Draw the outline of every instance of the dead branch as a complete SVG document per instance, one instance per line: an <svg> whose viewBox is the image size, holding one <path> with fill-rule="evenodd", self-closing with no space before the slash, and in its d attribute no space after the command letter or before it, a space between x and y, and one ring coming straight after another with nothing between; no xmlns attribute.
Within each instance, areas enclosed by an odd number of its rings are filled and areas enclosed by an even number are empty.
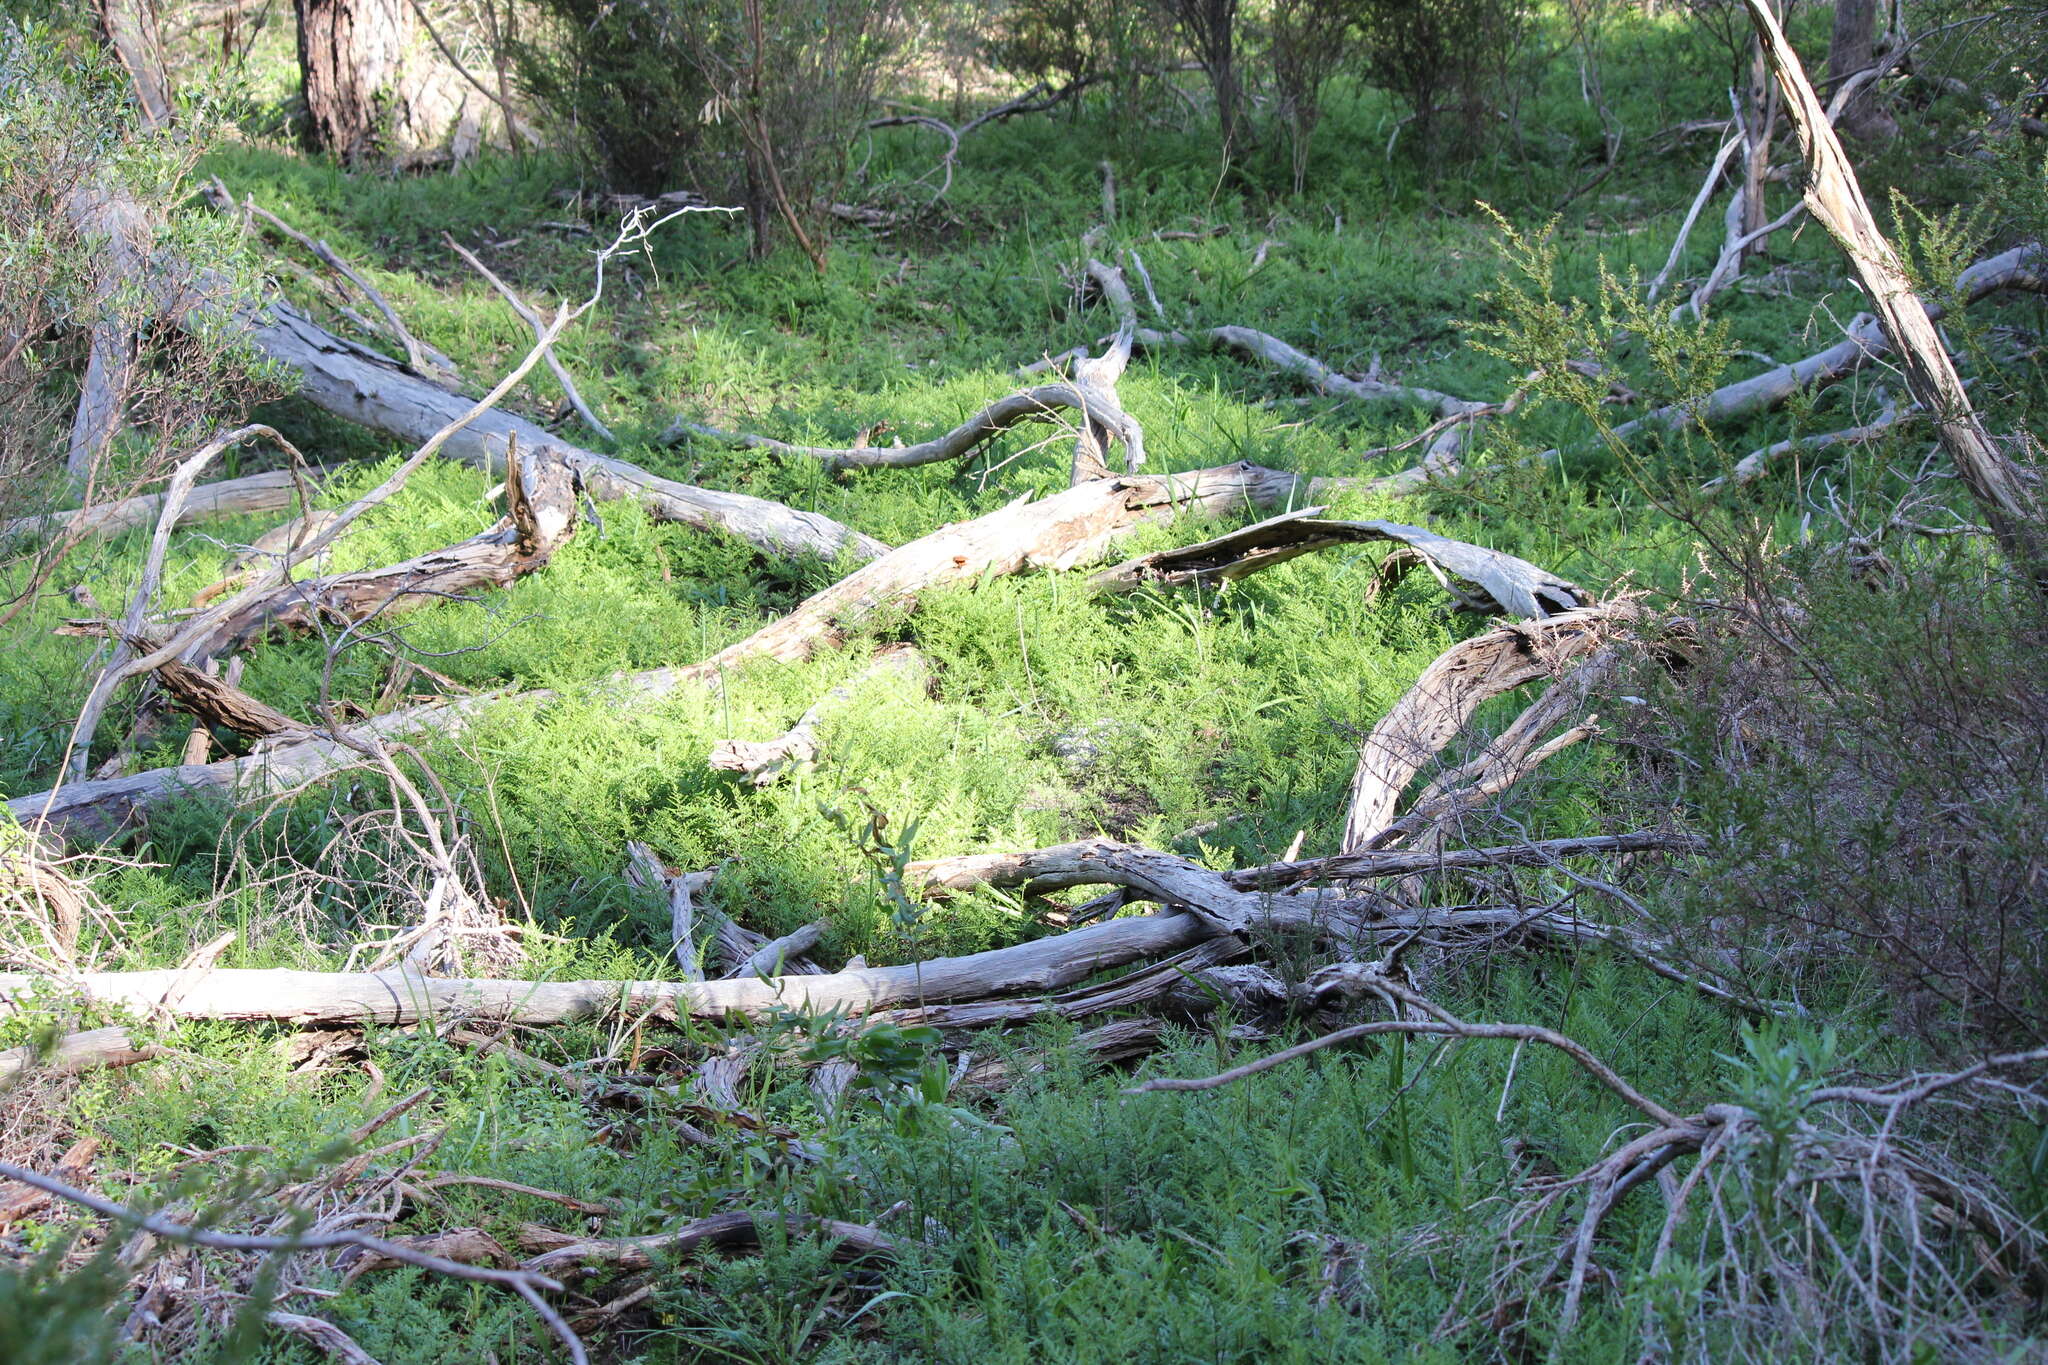
<svg viewBox="0 0 2048 1365"><path fill-rule="evenodd" d="M771 785L787 773L814 765L820 753L818 729L828 709L844 704L866 686L882 678L926 684L926 662L914 647L900 643L883 647L858 676L828 692L809 707L789 730L768 741L723 740L713 747L707 761L712 769L744 773L755 787Z"/></svg>
<svg viewBox="0 0 2048 1365"><path fill-rule="evenodd" d="M142 1213L14 1163L0 1162L0 1176L25 1184L118 1223L179 1244L223 1250L287 1255L310 1250L354 1248L445 1277L501 1285L522 1295L580 1365L588 1359L579 1338L541 1296L541 1291L561 1292L563 1285L540 1271L527 1268L506 1269L460 1263L352 1229L313 1231L284 1236L258 1236L225 1232L181 1223L163 1216Z"/></svg>
<svg viewBox="0 0 2048 1365"><path fill-rule="evenodd" d="M2048 596L2048 542L2037 507L2020 471L1995 444L1974 411L1928 308L1915 291L1907 271L1869 211L1852 168L1796 54L1764 0L1744 0L1810 164L1804 196L1813 213L1841 243L1875 307L1883 330L1897 353L1910 393L1936 424L1944 448L1982 508L1985 520L2008 557L2044 596Z"/></svg>
<svg viewBox="0 0 2048 1365"><path fill-rule="evenodd" d="M651 891L658 888L666 892L671 918L670 935L671 949L684 980L703 981L695 939L696 921L691 877L672 875L645 843L629 840L625 846L629 859L628 878L636 887ZM705 875L702 883L708 885L710 877Z"/></svg>
<svg viewBox="0 0 2048 1365"><path fill-rule="evenodd" d="M263 355L296 373L300 380L297 395L340 417L415 443L447 430L436 449L461 462L501 473L511 442L530 454L548 451L563 459L594 498L639 500L654 517L732 534L772 554L809 554L832 558L844 552L871 559L887 548L823 516L748 495L694 487L656 476L637 466L564 443L529 421L498 411L471 412L472 404L374 351L334 335L283 300L253 301L232 294L223 280L204 276L192 279L148 278L167 317L181 320L198 315L225 322L244 332ZM139 243L149 240L147 217L132 200L120 201L102 230ZM621 240L639 240L666 219L630 220ZM667 216L699 210L700 206L684 205Z"/></svg>
<svg viewBox="0 0 2048 1365"><path fill-rule="evenodd" d="M549 451L528 456L515 450L508 464L505 488L507 516L490 530L449 547L390 566L299 582L286 581L249 600L185 648L189 656L210 657L232 652L275 630L308 630L321 621L345 623L386 616L465 592L503 587L545 566L574 532L578 495L572 471ZM332 523L314 533L314 540L326 539Z"/></svg>
<svg viewBox="0 0 2048 1365"><path fill-rule="evenodd" d="M1389 826L1395 805L1412 778L1467 724L1480 703L1525 684L1555 675L1564 664L1593 652L1615 628L1633 620L1634 610L1626 601L1562 613L1539 622L1504 626L1455 645L1433 663L1364 741L1352 788L1342 847L1347 852L1371 848Z"/></svg>
<svg viewBox="0 0 2048 1365"><path fill-rule="evenodd" d="M852 468L902 468L963 458L1019 424L1057 421L1062 410L1080 411L1082 419L1117 424L1120 429L1130 421L1120 408L1112 412L1090 408L1091 395L1074 383L1055 383L1024 390L998 399L944 435L910 446L819 447L787 443L760 435L728 432L678 419L657 438L660 444L673 444L691 435L735 447L765 450L779 455L816 460L829 470Z"/></svg>
<svg viewBox="0 0 2048 1365"><path fill-rule="evenodd" d="M1893 346L1878 319L1863 313L1850 322L1841 341L1797 361L1724 385L1697 402L1671 404L1616 428L1615 435L1624 438L1650 426L1678 429L1727 425L1782 406L1794 396L1838 381L1891 354ZM2048 293L2048 252L2038 243L2025 243L1974 263L1958 275L1955 292L1967 304L2006 290ZM1945 314L1945 306L1936 299L1923 302L1927 317L1938 322Z"/></svg>
<svg viewBox="0 0 2048 1365"><path fill-rule="evenodd" d="M240 206L247 216L260 219L281 235L302 248L348 282L380 314L391 337L399 343L405 352L407 368L424 378L433 373L446 382L456 382L460 376L452 361L444 354L420 342L406 327L403 321L383 295L322 240L313 239L297 231L272 212L255 203L253 196L245 196ZM233 209L235 200L218 177L213 180L209 197L217 208Z"/></svg>
<svg viewBox="0 0 2048 1365"><path fill-rule="evenodd" d="M1101 479L940 530L902 547L819 592L789 614L701 663L613 677L606 683L625 705L666 695L683 686L716 684L725 671L757 659L800 661L878 610L910 606L925 589L1030 569L1063 570L1094 561L1137 525L1186 512L1215 517L1299 500L1302 481L1290 473L1244 464L1178 474ZM239 800L291 790L356 761L356 751L325 737L270 748L259 759L230 759L199 767L158 769L119 778L69 783L54 790L12 798L7 807L18 820L57 840L106 840L131 831L153 806L184 796L212 793ZM356 730L377 735L458 731L492 698L468 698L407 708L366 722ZM297 552L300 559L315 555L341 533L332 525ZM538 705L555 694L541 689L504 699L507 704ZM223 620L241 600L214 608ZM1310 481L1309 495L1330 487Z"/></svg>
<svg viewBox="0 0 2048 1365"><path fill-rule="evenodd" d="M451 234L443 232L444 242L483 277L533 331L538 339L546 324L536 312L478 258L455 241ZM598 417L583 397L559 356L551 349L546 358L550 369L562 387L572 407L590 429L602 439L609 441L615 440L613 433Z"/></svg>
<svg viewBox="0 0 2048 1365"><path fill-rule="evenodd" d="M820 919L806 924L788 934L766 941L728 974L729 978L756 977L769 977L796 972L808 953L819 943L830 928L829 920Z"/></svg>
<svg viewBox="0 0 2048 1365"><path fill-rule="evenodd" d="M301 476L288 468L192 486L175 512L174 529L205 518L287 510L293 505ZM0 540L67 531L80 535L114 536L158 521L167 500L167 492L155 492L73 510L58 511L17 518L0 525ZM331 472L331 467L315 467L304 471L303 479L314 484Z"/></svg>
<svg viewBox="0 0 2048 1365"><path fill-rule="evenodd" d="M691 982L546 981L428 977L405 965L375 974L246 969L79 973L59 981L25 974L0 974L0 1011L32 1007L46 988L80 992L90 999L190 1019L271 1020L308 1024L397 1025L464 1017L542 1026L608 1017L620 1011L637 1018L761 1019L780 1009L864 1013L892 1006L1061 990L1105 969L1179 952L1213 937L1214 928L1199 916L1177 913L1121 918L1051 937L956 958L822 974ZM1271 918L1276 927L1312 930L1324 921L1293 905L1276 908Z"/></svg>
<svg viewBox="0 0 2048 1365"><path fill-rule="evenodd" d="M1814 453L1844 447L1871 444L1894 428L1912 419L1918 412L1917 407L1902 408L1887 395L1880 413L1869 422L1835 431L1788 439L1755 450L1736 463L1727 475L1718 477L1703 484L1700 490L1703 494L1713 494L1731 486L1743 486L1763 477L1772 465L1795 453Z"/></svg>
<svg viewBox="0 0 2048 1365"><path fill-rule="evenodd" d="M343 1365L379 1365L378 1361L338 1326L321 1318L271 1309L263 1319L270 1325L298 1337Z"/></svg>
<svg viewBox="0 0 2048 1365"><path fill-rule="evenodd" d="M1324 508L1312 507L1271 519L1199 544L1153 553L1096 573L1091 580L1097 587L1126 590L1145 584L1166 586L1236 580L1264 568L1322 548L1371 541L1390 541L1412 549L1437 572L1477 586L1489 609L1526 618L1540 618L1555 610L1568 610L1586 605L1589 599L1582 589L1514 556L1446 538L1420 528L1386 521L1334 521L1321 518Z"/></svg>

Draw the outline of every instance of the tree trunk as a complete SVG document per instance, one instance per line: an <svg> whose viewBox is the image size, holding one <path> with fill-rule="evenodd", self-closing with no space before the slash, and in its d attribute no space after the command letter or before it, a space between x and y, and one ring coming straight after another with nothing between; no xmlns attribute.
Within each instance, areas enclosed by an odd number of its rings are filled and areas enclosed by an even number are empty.
<svg viewBox="0 0 2048 1365"><path fill-rule="evenodd" d="M102 36L129 74L139 107L149 127L163 127L168 123L172 110L171 89L154 0L96 0Z"/></svg>
<svg viewBox="0 0 2048 1365"><path fill-rule="evenodd" d="M406 0L294 0L298 21L298 51L307 116L305 139L308 148L352 160L370 150L376 139L380 117L398 97L398 76L414 18Z"/></svg>
<svg viewBox="0 0 2048 1365"><path fill-rule="evenodd" d="M1875 64L1875 34L1878 0L1836 0L1827 66L1827 78L1834 89L1851 76ZM1836 126L1854 137L1886 137L1897 130L1892 121L1870 102L1868 88L1856 94L1842 111Z"/></svg>

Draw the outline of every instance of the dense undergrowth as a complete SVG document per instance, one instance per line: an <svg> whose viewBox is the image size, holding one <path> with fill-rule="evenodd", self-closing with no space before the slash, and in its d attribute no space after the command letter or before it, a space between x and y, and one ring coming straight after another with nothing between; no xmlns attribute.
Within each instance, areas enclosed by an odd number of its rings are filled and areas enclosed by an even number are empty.
<svg viewBox="0 0 2048 1365"><path fill-rule="evenodd" d="M606 1232L630 1236L734 1205L887 1222L913 1245L901 1265L850 1275L806 1239L771 1239L757 1257L677 1263L599 1342L608 1359L1170 1361L1714 1358L1771 1343L1823 1357L1861 1342L1853 1324L1760 1322L1716 1309L1722 1284L1683 1253L1650 1272L1662 1205L1641 1197L1609 1225L1601 1255L1614 1277L1567 1336L1540 1302L1510 1331L1494 1320L1495 1214L1513 1181L1596 1161L1632 1116L1561 1057L1485 1045L1366 1044L1208 1094L1132 1096L1041 1027L1002 1045L1044 1050L1050 1064L989 1101L819 1106L797 1071L755 1067L744 1100L819 1145L816 1162L737 1126L693 1147L657 1121L604 1124L552 1084L421 1030L372 1034L346 1064L296 1072L272 1032L188 1023L164 1028L172 1061L84 1078L9 1120L10 1151L74 1130L100 1135L100 1168L168 1179L192 1151L239 1147L253 1180L315 1158L392 1096L432 1088L385 1136L446 1130L433 1164L613 1204ZM544 710L496 713L430 750L540 977L651 978L668 974L665 909L618 877L629 838L683 868L721 866L716 901L770 935L826 915L822 961L892 962L976 950L1047 930L1014 900L985 892L904 919L826 808L869 806L915 829L916 856L1045 845L1097 832L1235 867L1334 847L1359 738L1445 646L1475 628L1421 578L1374 598L1378 550L1323 552L1218 591L1094 596L1074 576L1027 575L936 593L837 652L622 709L605 675L703 658L834 579L844 565L782 562L609 503L543 571L481 601L426 607L397 626L407 651L462 686L559 688ZM1508 265L1483 201L1528 232L1546 231L1601 129L1562 64L1488 158L1443 173L1381 150L1392 107L1371 91L1331 99L1302 195L1288 195L1284 148L1261 149L1224 177L1205 133L1113 127L1087 109L989 127L968 144L943 213L890 235L842 235L819 277L794 253L750 263L741 229L698 217L667 228L559 351L636 463L818 511L892 543L1065 483L1066 458L1029 427L963 465L830 476L808 462L651 440L675 415L792 440L921 439L1015 386L1015 366L1108 330L1076 290L1077 239L1100 215L1100 161L1117 167L1116 239L1137 247L1176 322L1259 326L1328 361L1480 398L1503 395L1519 370L1470 338ZM1446 965L1434 991L1469 1017L1528 1020L1567 1031L1677 1108L1764 1091L1778 1063L1829 1046L1867 1075L1911 1065L1964 1000L1892 1000L1853 970L1802 971L1763 924L1796 885L1817 906L1839 904L1814 878L1863 877L1874 905L1899 865L1841 854L1872 812L1821 809L1844 771L1881 785L1885 769L1820 745L1838 766L1765 799L1727 752L1712 706L1680 691L1627 700L1702 726L1633 724L1557 759L1468 834L1570 836L1667 816L1783 829L1777 854L1633 889L1675 925L1724 930L1763 990L1794 981L1817 1017L1748 1036L1741 1016L1606 952L1500 949ZM420 335L485 383L526 349L528 333L440 241L448 231L531 296L578 293L608 210L566 158L505 154L413 179L340 170L255 132L209 151L201 168L359 263ZM347 781L273 812L179 811L94 883L113 915L83 946L99 967L169 966L231 929L221 965L339 967L374 905L331 842L381 793ZM1542 403L1489 437L1495 477L1406 499L1349 497L1337 514L1427 523L1597 587L1687 597L1740 589L1699 570L1699 531L1568 403ZM1424 414L1304 398L1284 379L1218 355L1143 355L1121 386L1158 469L1246 460L1313 475L1390 472ZM552 1347L513 1297L400 1269L360 1277L319 1307L381 1361L540 1360ZM1549 227L1558 297L1598 301L1602 273L1655 272L1699 178L1700 143L1632 154ZM50 597L19 618L0 657L0 793L48 786L93 669L88 643L49 632L74 606ZM1912 434L1745 488L1710 529L1752 545L1812 540L1814 506L1890 507L1925 445ZM716 740L771 734L862 665L870 640L902 638L931 660L931 693L871 687L829 722L824 766L760 791L704 766ZM1814 229L1779 245L1772 286L1722 299L1723 351L1803 355L1852 307L1836 250ZM1674 19L1616 18L1602 58L1620 118L1645 129L1718 112L1722 78ZM497 521L485 476L432 464L334 551L334 568L380 565L448 544ZM301 718L319 697L377 698L391 657L302 637L252 649L243 686ZM401 453L288 397L259 411L320 463L362 458L323 486L330 507L376 484ZM536 1056L675 1074L722 1037L574 1027L523 1040ZM1709 446L1665 449L1657 473L1687 482L1788 432L1842 426L1880 378L1863 378ZM112 1334L23 1295L33 1276L0 1289L0 1355L115 1359ZM1933 623L1968 608L1988 571L1982 547L1946 543L1893 564ZM162 599L185 600L270 523L249 518L179 533ZM1928 650L1959 695L2039 654L2020 600L1983 649ZM561 1208L516 1194L451 1188L422 1226L561 1224ZM1915 615L1887 610L1868 657L1833 674L1859 696L1915 678ZM2028 1217L2048 1209L2037 1134L1961 1127L1931 1137L1999 1152ZM1207 1072L1274 1046L1233 1032L1175 1031L1144 1074ZM61 582L126 602L147 533L78 549ZM2038 743L1993 802L1990 842L2038 836ZM1847 576L1812 597L1815 648L1853 651L1866 580ZM870 190L921 174L932 150L914 130L887 130L860 152ZM1905 140L1864 167L1871 199L1894 176L1938 209L1949 186ZM175 763L188 723L172 714L140 726L133 766ZM1981 1310L1984 1354L2030 1354L2025 1315ZM217 1358L307 1359L306 1347L226 1335ZM2038 886L2004 886L2016 932L2037 930ZM2016 733L2039 718L2038 692L1989 713ZM1631 356L1629 376L1648 397L1681 377ZM1197 540L1209 526L1152 527L1139 548ZM511 402L541 418L557 396L539 377ZM56 1214L16 1229L31 1247L66 1236ZM135 717L117 709L91 759L105 759ZM1651 760L1703 775L1688 785L1646 779ZM1966 777L1934 772L1921 812ZM2000 382L2038 392L2037 359ZM1513 717L1512 698L1482 714L1481 734ZM1193 242L1154 231L1225 228Z"/></svg>

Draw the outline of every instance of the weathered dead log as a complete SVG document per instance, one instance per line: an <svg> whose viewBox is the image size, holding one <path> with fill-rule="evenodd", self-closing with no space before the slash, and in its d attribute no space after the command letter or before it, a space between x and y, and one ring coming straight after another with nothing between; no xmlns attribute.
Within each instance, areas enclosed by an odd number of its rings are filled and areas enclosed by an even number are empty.
<svg viewBox="0 0 2048 1365"><path fill-rule="evenodd" d="M1231 935L1219 935L1179 953L1105 983L1092 984L1053 994L901 1008L877 1013L874 1017L907 1026L922 1025L951 1031L1019 1024L1042 1018L1076 1020L1152 1003L1186 981L1187 974L1239 958L1249 950L1244 942Z"/></svg>
<svg viewBox="0 0 2048 1365"><path fill-rule="evenodd" d="M80 973L63 979L0 973L0 1011L36 1007L48 993L78 993L88 999L177 1018L395 1026L464 1016L544 1026L623 1014L659 1018L760 1019L779 1009L865 1013L892 1005L1062 990L1102 970L1178 952L1215 936L1214 927L1198 915L1174 913L1121 918L1056 936L960 957L818 975L691 982L549 981L427 977L404 967L377 973L234 969ZM1283 910L1273 916L1283 927L1314 928L1306 916Z"/></svg>
<svg viewBox="0 0 2048 1365"><path fill-rule="evenodd" d="M178 511L174 524L179 527L205 518L287 510L296 503L299 484L292 470L281 469L193 486ZM68 530L83 535L111 536L154 524L164 507L166 493L154 492L74 510L65 510L18 518L0 525L0 541L31 535L48 535ZM331 470L325 467L304 471L308 483L314 486Z"/></svg>
<svg viewBox="0 0 2048 1365"><path fill-rule="evenodd" d="M203 317L239 330L261 354L299 375L298 395L333 414L408 441L419 442L468 412L472 402L413 374L396 361L333 334L281 299L254 301L238 296L222 278L179 270L175 262L157 262L158 271L145 279L169 319ZM593 498L639 500L652 516L734 535L769 553L873 558L887 547L826 517L747 495L694 487L660 477L640 468L563 442L529 421L495 410L477 416L445 441L443 456L489 470L501 471L511 442L527 453L553 453L569 466ZM130 198L101 206L89 226L145 248L151 239L147 214Z"/></svg>
<svg viewBox="0 0 2048 1365"><path fill-rule="evenodd" d="M797 662L880 609L907 607L925 590L1031 569L1064 570L1092 562L1137 525L1181 512L1217 516L1277 501L1296 485L1293 475L1242 464L1171 475L1114 477L1092 480L1035 502L1018 503L982 517L943 528L898 549L812 596L789 614L704 662L673 672L703 679L757 658Z"/></svg>
<svg viewBox="0 0 2048 1365"><path fill-rule="evenodd" d="M553 452L516 452L508 466L505 488L507 515L496 527L452 546L387 567L283 584L237 609L203 639L186 648L186 657L210 657L231 652L275 630L307 630L322 622L349 623L390 615L466 592L503 587L544 566L573 533L577 509L577 491L572 470Z"/></svg>
<svg viewBox="0 0 2048 1365"><path fill-rule="evenodd" d="M137 1040L127 1027L117 1026L67 1034L44 1048L19 1047L0 1052L0 1083L27 1073L40 1071L55 1074L70 1074L107 1067L125 1066L150 1060L162 1054L159 1048Z"/></svg>
<svg viewBox="0 0 2048 1365"><path fill-rule="evenodd" d="M1565 612L1542 621L1504 626L1452 646L1432 664L1365 740L1352 784L1342 849L1347 852L1365 849L1390 824L1394 808L1407 785L1466 724L1482 702L1530 682L1556 676L1565 665L1593 651L1635 612L1627 602Z"/></svg>
<svg viewBox="0 0 2048 1365"><path fill-rule="evenodd" d="M1516 557L1444 537L1424 529L1386 521L1336 521L1321 518L1322 508L1306 508L1198 544L1149 554L1094 574L1095 586L1124 591L1145 584L1166 586L1234 580L1304 554L1331 546L1386 540L1408 547L1439 573L1476 586L1495 611L1528 619L1585 606L1590 599L1580 588Z"/></svg>
<svg viewBox="0 0 2048 1365"><path fill-rule="evenodd" d="M1409 841L1418 853L1438 851L1455 822L1512 787L1556 753L1597 733L1591 717L1546 740L1545 736L1583 707L1593 689L1609 679L1620 659L1612 647L1597 649L1552 685L1498 736L1484 744L1478 757L1431 780L1404 814L1364 841L1363 848L1383 848Z"/></svg>
<svg viewBox="0 0 2048 1365"><path fill-rule="evenodd" d="M1765 0L1744 0L1807 157L1806 204L1842 246L1872 302L1915 401L1935 423L1942 445L1979 504L1986 522L2014 566L2048 598L2048 530L2021 471L1994 442L1975 412L1927 305L1915 291L1910 276L1868 208L1856 176L1797 55Z"/></svg>
<svg viewBox="0 0 2048 1365"><path fill-rule="evenodd" d="M679 420L668 427L657 440L666 446L693 436L736 447L763 450L783 456L815 460L829 470L852 468L903 468L964 458L1005 432L1021 424L1054 422L1064 410L1080 412L1082 420L1128 422L1119 408L1116 412L1090 411L1090 396L1074 383L1055 383L1032 387L997 399L950 431L938 437L910 446L820 447L788 443L760 435L726 432L705 425Z"/></svg>
<svg viewBox="0 0 2048 1365"><path fill-rule="evenodd" d="M1841 341L1797 361L1722 386L1697 402L1670 404L1614 429L1622 439L1654 426L1672 430L1727 425L1780 407L1797 395L1839 381L1892 354L1892 346L1879 319L1863 313L1850 322ZM1957 276L1957 294L1968 304L2006 290L2048 293L2048 249L2030 241L1975 263ZM1938 322L1946 313L1940 301L1925 301L1927 318Z"/></svg>
<svg viewBox="0 0 2048 1365"><path fill-rule="evenodd" d="M926 662L913 646L895 643L878 650L873 660L856 677L830 691L810 706L790 729L768 741L723 740L713 747L706 762L715 770L744 773L754 786L769 786L787 773L814 765L820 751L818 729L828 709L847 702L866 685L884 677L926 682Z"/></svg>

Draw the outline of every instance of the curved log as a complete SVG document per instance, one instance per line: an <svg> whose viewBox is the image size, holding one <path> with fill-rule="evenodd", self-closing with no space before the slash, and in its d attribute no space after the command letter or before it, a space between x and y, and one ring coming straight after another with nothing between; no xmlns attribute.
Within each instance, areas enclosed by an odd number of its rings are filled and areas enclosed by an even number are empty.
<svg viewBox="0 0 2048 1365"><path fill-rule="evenodd" d="M1347 853L1362 850L1389 825L1396 804L1409 783L1466 724L1482 702L1530 682L1553 677L1568 663L1592 652L1610 635L1610 628L1633 617L1634 607L1622 602L1561 613L1541 621L1504 626L1456 644L1435 660L1364 741L1352 785L1341 849Z"/></svg>
<svg viewBox="0 0 2048 1365"><path fill-rule="evenodd" d="M1587 605L1591 598L1580 588L1518 557L1441 536L1420 528L1387 521L1339 521L1320 518L1321 507L1291 513L1194 545L1156 552L1098 572L1092 580L1097 587L1126 591L1147 583L1164 586L1234 580L1307 553L1337 545L1386 540L1407 547L1441 573L1477 586L1498 611L1529 620Z"/></svg>
<svg viewBox="0 0 2048 1365"><path fill-rule="evenodd" d="M670 445L692 435L735 447L764 450L785 456L815 460L831 471L852 468L903 468L963 458L1018 424L1054 422L1062 410L1078 411L1084 420L1122 425L1128 420L1120 410L1106 412L1099 402L1091 404L1089 394L1076 384L1054 383L1023 390L1000 398L941 436L910 446L823 447L793 444L754 434L728 432L678 419L658 437L658 444Z"/></svg>

